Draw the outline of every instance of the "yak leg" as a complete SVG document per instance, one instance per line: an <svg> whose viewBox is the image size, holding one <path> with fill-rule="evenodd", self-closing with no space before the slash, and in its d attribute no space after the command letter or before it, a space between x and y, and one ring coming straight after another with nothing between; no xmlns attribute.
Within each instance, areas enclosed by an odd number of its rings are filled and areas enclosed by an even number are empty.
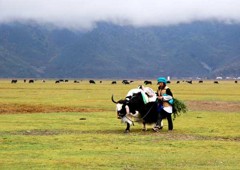
<svg viewBox="0 0 240 170"><path fill-rule="evenodd" d="M143 126L142 131L147 131L146 124L144 120L143 122Z"/></svg>
<svg viewBox="0 0 240 170"><path fill-rule="evenodd" d="M125 133L129 133L130 131L130 125L131 124L127 123L127 126L124 132Z"/></svg>
<svg viewBox="0 0 240 170"><path fill-rule="evenodd" d="M162 129L163 127L163 119L160 124L159 129ZM154 125L154 127L158 126L156 125L158 124Z"/></svg>
<svg viewBox="0 0 240 170"><path fill-rule="evenodd" d="M160 124L160 129L164 128L163 127L163 119Z"/></svg>

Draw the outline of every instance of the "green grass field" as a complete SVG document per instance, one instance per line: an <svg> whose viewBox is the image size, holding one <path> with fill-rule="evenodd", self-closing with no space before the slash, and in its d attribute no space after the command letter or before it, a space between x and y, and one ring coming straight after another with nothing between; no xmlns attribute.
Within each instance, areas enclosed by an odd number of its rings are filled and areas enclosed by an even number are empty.
<svg viewBox="0 0 240 170"><path fill-rule="evenodd" d="M144 82L139 80L129 85L124 85L118 80L116 85L111 85L111 80L102 80L101 85L98 80L95 85L89 84L86 79L78 84L72 82L55 84L53 80L48 80L44 83L38 81L33 84L25 83L21 81L16 84L11 84L9 80L0 80L0 169L15 169L19 170L24 169L115 169L123 170L148 169L203 169L226 170L239 169L240 151L240 84L232 81L222 81L218 84L213 84L213 81L207 81L202 84L195 82L188 84L183 82L176 84L174 80L169 86L176 97L187 104L189 111L176 118L174 122L174 129L171 133L167 129L167 123L165 119L163 131L156 133L151 130L152 125L147 126L149 130L145 132L141 131L142 125L137 123L131 128L131 132L127 134L123 133L126 126L116 117L115 106L111 101L111 95L114 94L116 100L124 98L128 91ZM149 86L155 90L158 87L154 84Z"/></svg>

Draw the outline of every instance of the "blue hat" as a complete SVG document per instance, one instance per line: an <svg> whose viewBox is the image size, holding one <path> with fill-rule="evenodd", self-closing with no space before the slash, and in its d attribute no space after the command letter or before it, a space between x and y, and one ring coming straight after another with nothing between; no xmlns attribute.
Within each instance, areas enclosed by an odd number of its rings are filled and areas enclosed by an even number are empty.
<svg viewBox="0 0 240 170"><path fill-rule="evenodd" d="M167 82L165 78L163 77L159 77L157 80L158 83L162 82L166 84L167 84Z"/></svg>

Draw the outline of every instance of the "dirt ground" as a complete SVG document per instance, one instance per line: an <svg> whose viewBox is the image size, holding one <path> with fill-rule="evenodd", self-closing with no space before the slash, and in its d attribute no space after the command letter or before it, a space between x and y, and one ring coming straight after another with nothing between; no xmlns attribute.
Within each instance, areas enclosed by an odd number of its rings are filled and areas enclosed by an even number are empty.
<svg viewBox="0 0 240 170"><path fill-rule="evenodd" d="M0 109L0 114L10 114L31 113L43 113L64 112L102 112L107 110L101 109L82 108L74 107L64 107L56 106L36 105L15 104L6 104L2 103ZM188 108L189 111L207 111L236 112L240 112L240 103L234 102L225 102L215 101L217 102L209 101L187 101L186 104Z"/></svg>
<svg viewBox="0 0 240 170"><path fill-rule="evenodd" d="M100 112L105 111L102 109L95 109L87 108L69 107L52 106L40 105L34 105L16 104L1 104L0 110L0 114L13 114L30 113L45 113L62 112Z"/></svg>
<svg viewBox="0 0 240 170"><path fill-rule="evenodd" d="M187 104L189 110L196 111L194 110L203 111L213 111L230 112L240 112L240 103L238 102L230 102L210 101L190 101L185 103Z"/></svg>

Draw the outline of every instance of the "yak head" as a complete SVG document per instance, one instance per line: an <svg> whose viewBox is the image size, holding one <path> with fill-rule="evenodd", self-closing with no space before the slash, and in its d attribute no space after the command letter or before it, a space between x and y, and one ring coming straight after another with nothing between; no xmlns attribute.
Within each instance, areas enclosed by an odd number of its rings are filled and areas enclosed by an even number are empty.
<svg viewBox="0 0 240 170"><path fill-rule="evenodd" d="M122 99L118 101L115 101L113 97L113 94L112 97L112 102L116 104L116 108L117 116L120 120L122 118L129 112L128 101L127 99Z"/></svg>
<svg viewBox="0 0 240 170"><path fill-rule="evenodd" d="M141 93L138 93L131 96L128 96L124 99L122 99L116 102L113 97L113 94L112 97L112 102L116 104L117 117L120 119L124 117L125 115L130 113L135 114L139 107L139 104L143 104L142 99Z"/></svg>

